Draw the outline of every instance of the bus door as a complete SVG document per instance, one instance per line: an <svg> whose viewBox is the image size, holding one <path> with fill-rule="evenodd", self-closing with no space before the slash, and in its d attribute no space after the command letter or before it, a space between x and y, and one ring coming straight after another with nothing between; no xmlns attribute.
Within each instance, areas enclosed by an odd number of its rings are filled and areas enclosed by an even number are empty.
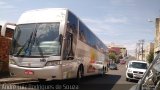
<svg viewBox="0 0 160 90"><path fill-rule="evenodd" d="M77 33L69 27L68 26L65 36L64 46L63 55L63 60L73 60L75 57L76 48L77 40L77 34L76 36Z"/></svg>
<svg viewBox="0 0 160 90"><path fill-rule="evenodd" d="M76 55L76 51L77 39L77 27L78 23L77 25L78 22L73 22L72 20L74 19L70 20L67 24L67 27L66 32L64 36L65 37L64 41L63 58L63 65L62 69L63 67L63 72L64 78L71 78L75 77L75 76L77 72L77 70L76 72L78 64L76 58L75 60Z"/></svg>

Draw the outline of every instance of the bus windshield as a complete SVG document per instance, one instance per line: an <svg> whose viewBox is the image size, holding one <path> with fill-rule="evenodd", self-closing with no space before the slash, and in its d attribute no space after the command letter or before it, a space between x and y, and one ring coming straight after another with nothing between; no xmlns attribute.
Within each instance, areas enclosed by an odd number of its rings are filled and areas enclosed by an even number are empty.
<svg viewBox="0 0 160 90"><path fill-rule="evenodd" d="M13 54L15 56L37 56L46 55L44 56L52 55L59 56L60 54L60 47L61 47L59 39L59 27L60 23L56 22L54 23L46 23L28 24L22 24L17 26L14 33L12 47L11 54Z"/></svg>

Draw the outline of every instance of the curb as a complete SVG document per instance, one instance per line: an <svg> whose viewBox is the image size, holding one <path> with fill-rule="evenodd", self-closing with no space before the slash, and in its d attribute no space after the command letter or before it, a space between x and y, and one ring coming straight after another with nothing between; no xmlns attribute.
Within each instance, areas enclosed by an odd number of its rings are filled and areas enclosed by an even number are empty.
<svg viewBox="0 0 160 90"><path fill-rule="evenodd" d="M1 79L0 80L0 84L15 83L23 82L32 81L37 81L35 79L25 78L3 78Z"/></svg>

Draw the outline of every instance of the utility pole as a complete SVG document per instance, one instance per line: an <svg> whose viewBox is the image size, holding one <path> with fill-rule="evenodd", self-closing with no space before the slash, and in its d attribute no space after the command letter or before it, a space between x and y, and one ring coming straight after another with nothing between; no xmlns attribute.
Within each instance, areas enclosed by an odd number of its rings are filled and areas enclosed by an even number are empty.
<svg viewBox="0 0 160 90"><path fill-rule="evenodd" d="M138 50L137 52L137 46L136 44L135 54L136 60L138 56L137 54Z"/></svg>
<svg viewBox="0 0 160 90"><path fill-rule="evenodd" d="M142 54L144 54L143 50L144 52L143 48L144 48L143 44L144 46L144 40L142 39L143 40L139 40L139 43L141 48L142 60L143 60L144 55Z"/></svg>
<svg viewBox="0 0 160 90"><path fill-rule="evenodd" d="M139 60L140 48L140 43L137 43L136 46L136 59Z"/></svg>

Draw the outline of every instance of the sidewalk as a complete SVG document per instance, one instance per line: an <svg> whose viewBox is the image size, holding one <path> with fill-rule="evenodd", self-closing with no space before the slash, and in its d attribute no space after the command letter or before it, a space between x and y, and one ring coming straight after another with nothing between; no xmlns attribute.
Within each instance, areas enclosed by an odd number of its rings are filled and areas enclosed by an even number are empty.
<svg viewBox="0 0 160 90"><path fill-rule="evenodd" d="M37 81L35 79L27 78L22 78L10 77L6 77L4 78L0 78L0 84L13 83L24 82L33 81Z"/></svg>
<svg viewBox="0 0 160 90"><path fill-rule="evenodd" d="M1 71L0 76L0 84L9 83L15 83L22 82L33 81L37 81L35 79L27 78L21 78L11 77L10 78L9 73L2 73Z"/></svg>

